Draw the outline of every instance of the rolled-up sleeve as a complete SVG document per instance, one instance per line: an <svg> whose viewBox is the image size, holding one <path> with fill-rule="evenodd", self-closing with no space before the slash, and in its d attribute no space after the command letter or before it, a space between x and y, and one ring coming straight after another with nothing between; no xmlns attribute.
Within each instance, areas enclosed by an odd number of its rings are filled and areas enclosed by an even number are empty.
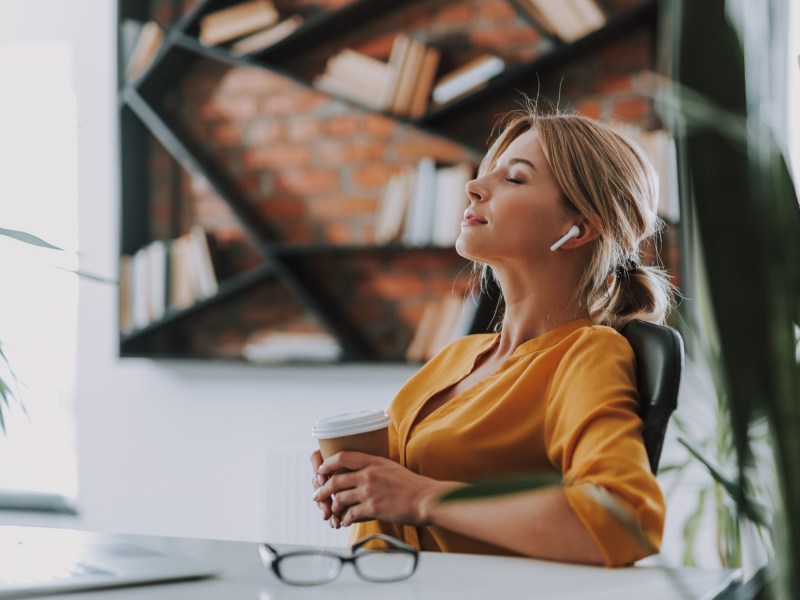
<svg viewBox="0 0 800 600"><path fill-rule="evenodd" d="M565 481L564 491L569 505L601 549L607 566L628 565L660 548L665 512L664 496L650 470L642 435L643 424L638 414L638 396L635 379L635 358L628 342L617 331L596 329L587 332L567 352L552 380L545 420L545 439L548 456L553 465L561 470ZM592 494L592 486L601 488L631 519L626 524ZM631 531L631 523L635 524L636 532Z"/></svg>

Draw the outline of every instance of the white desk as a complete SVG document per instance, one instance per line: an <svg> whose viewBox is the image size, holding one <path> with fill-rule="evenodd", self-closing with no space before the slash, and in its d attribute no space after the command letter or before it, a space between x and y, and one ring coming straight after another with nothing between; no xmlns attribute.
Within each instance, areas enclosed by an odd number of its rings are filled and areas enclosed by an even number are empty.
<svg viewBox="0 0 800 600"><path fill-rule="evenodd" d="M304 599L378 600L457 599L525 600L542 599L574 600L595 599L611 600L640 599L653 600L710 599L738 576L738 572L697 569L666 569L654 567L611 569L570 565L529 559L455 554L421 553L417 572L407 581L385 584L362 582L347 564L339 579L331 583L313 587L296 587L283 584L261 562L256 543L125 535L115 537L117 541L137 544L155 550L161 550L197 559L218 567L222 575L209 579L46 596L55 600L264 600Z"/></svg>

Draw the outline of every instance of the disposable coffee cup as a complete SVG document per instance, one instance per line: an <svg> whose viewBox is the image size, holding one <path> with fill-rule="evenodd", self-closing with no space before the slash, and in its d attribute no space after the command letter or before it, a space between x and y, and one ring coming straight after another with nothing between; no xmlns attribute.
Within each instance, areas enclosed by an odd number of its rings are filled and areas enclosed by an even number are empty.
<svg viewBox="0 0 800 600"><path fill-rule="evenodd" d="M323 460L341 451L355 451L388 458L389 454L388 428L392 421L384 411L366 410L338 415L317 421L312 429L312 435L318 442Z"/></svg>

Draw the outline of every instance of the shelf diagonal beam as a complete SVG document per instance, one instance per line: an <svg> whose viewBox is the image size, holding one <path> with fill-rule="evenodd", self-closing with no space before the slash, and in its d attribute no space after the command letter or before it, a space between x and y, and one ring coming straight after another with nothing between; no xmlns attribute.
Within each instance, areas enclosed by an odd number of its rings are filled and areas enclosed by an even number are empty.
<svg viewBox="0 0 800 600"><path fill-rule="evenodd" d="M279 239L278 235L238 191L235 185L217 169L213 162L189 141L188 136L180 135L178 129L170 126L162 118L133 88L125 88L125 102L174 158L189 172L202 174L220 197L226 200L245 229L253 236L260 251L269 260L276 274L289 288L304 308L318 317L324 326L331 331L342 343L344 351L349 359L370 360L375 356L370 346L358 330L350 323L336 306L303 270L299 265L290 265L275 249L274 245Z"/></svg>

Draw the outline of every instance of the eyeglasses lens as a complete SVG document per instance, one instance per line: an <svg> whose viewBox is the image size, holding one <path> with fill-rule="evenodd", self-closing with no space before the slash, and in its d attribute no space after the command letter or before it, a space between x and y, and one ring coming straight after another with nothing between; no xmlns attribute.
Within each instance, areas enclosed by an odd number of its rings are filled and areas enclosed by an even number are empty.
<svg viewBox="0 0 800 600"><path fill-rule="evenodd" d="M281 576L286 582L295 584L306 585L320 584L334 580L340 572L342 564L340 560L334 557L318 554L304 554L302 555L286 556L281 559L279 567Z"/></svg>
<svg viewBox="0 0 800 600"><path fill-rule="evenodd" d="M362 578L376 582L387 582L407 578L413 574L415 567L415 556L406 552L390 549L363 552L358 555L355 566Z"/></svg>

